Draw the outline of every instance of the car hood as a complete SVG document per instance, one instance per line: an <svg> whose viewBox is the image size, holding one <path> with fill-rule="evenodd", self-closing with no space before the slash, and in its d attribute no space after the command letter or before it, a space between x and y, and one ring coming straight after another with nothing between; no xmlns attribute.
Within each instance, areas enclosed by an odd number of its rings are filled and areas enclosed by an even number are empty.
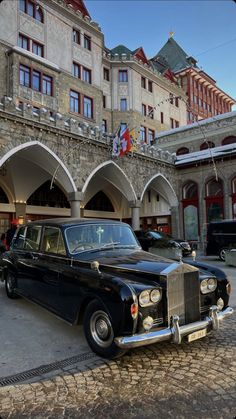
<svg viewBox="0 0 236 419"><path fill-rule="evenodd" d="M107 271L115 271L119 270L120 273L125 272L135 272L135 276L141 276L145 273L150 274L159 274L169 268L170 264L177 265L179 264L175 261L140 250L122 249L115 249L111 250L92 252L88 252L75 258L82 261L90 262L97 261L99 264L99 269Z"/></svg>

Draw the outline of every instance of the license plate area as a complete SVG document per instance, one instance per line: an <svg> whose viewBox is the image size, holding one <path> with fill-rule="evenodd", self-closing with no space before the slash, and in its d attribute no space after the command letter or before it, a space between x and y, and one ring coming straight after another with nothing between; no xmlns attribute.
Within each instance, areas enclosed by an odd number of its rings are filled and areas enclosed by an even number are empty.
<svg viewBox="0 0 236 419"><path fill-rule="evenodd" d="M188 335L188 342L191 342L204 337L207 335L207 330L206 328L201 330L200 330L192 333Z"/></svg>

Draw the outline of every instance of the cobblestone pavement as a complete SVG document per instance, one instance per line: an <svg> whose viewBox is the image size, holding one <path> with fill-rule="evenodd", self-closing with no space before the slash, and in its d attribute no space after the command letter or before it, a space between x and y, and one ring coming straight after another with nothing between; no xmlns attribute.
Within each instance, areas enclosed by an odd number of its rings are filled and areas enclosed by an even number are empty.
<svg viewBox="0 0 236 419"><path fill-rule="evenodd" d="M72 418L161 418L195 418L234 419L236 415L236 318L235 314L225 322L221 330L214 334L203 339L188 344L176 345L168 343L158 344L128 352L124 357L114 361L105 361L95 356L80 363L65 367L47 376L36 377L30 382L20 383L0 388L0 415L2 419L12 418L16 419L27 418L49 419Z"/></svg>

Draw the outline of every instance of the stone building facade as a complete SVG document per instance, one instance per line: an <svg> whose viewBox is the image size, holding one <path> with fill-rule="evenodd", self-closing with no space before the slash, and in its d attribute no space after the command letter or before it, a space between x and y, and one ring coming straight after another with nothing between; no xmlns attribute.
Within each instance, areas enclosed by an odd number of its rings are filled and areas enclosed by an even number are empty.
<svg viewBox="0 0 236 419"><path fill-rule="evenodd" d="M215 125L221 125L217 132L221 135L215 145L219 147L223 137L235 136L234 112L216 121L206 122L207 132L203 135L198 125L163 132L171 127L170 120L178 121L178 125L186 125L186 99L182 89L147 63L144 51L109 51L105 48L103 36L99 25L93 22L81 0L40 0L36 1L24 0L3 0L0 4L1 19L0 32L0 232L4 232L15 217L20 222L42 218L61 216L80 216L119 219L129 222L135 228L160 228L176 236L188 236L189 232L184 217L188 210L182 196L185 181L204 178L203 164L184 165L185 154L177 149L187 148L189 156L205 143L205 137L213 143L216 131ZM120 124L136 129L138 139L135 151L119 158L112 157L112 140L115 132ZM205 201L203 192L198 195L199 221L191 240L203 241L203 232L200 226L207 223L200 200ZM232 183L235 194L234 167L235 163L232 156L224 179L228 186ZM232 206L229 195L225 195L225 216L235 216L228 211L226 201ZM225 165L219 158L217 162L219 169ZM181 100L169 101L170 97ZM209 167L208 178L213 169Z"/></svg>

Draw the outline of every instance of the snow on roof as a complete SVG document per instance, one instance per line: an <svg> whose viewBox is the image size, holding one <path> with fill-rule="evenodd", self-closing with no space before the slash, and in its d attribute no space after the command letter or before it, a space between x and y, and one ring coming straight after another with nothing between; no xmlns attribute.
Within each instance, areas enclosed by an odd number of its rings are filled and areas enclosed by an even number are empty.
<svg viewBox="0 0 236 419"><path fill-rule="evenodd" d="M236 116L236 111L232 111L232 112L225 113L223 114L217 115L213 117L202 120L201 120L190 125L187 125L177 128L166 131L161 131L163 132L159 133L157 137L158 139L164 137L168 135L172 135L176 133L179 133L183 131L191 130L191 129L199 127L199 125L202 126L218 121L232 117Z"/></svg>
<svg viewBox="0 0 236 419"><path fill-rule="evenodd" d="M220 146L190 153L178 156L176 156L175 164L176 166L185 165L191 163L208 159L216 158L230 155L230 153L235 154L236 154L236 143L232 143L234 144L223 145L225 146Z"/></svg>

